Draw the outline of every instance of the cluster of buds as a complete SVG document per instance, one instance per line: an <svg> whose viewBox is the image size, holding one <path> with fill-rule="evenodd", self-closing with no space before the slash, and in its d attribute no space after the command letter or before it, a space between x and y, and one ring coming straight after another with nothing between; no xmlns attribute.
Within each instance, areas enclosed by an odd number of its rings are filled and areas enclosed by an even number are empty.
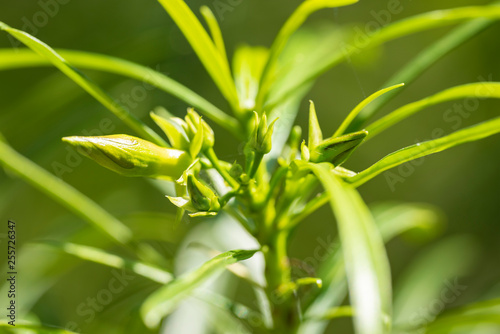
<svg viewBox="0 0 500 334"><path fill-rule="evenodd" d="M336 137L332 137L327 139L323 139L323 136L316 113L314 104L311 100L310 104L309 123L309 132L308 145L303 140L301 147L301 156L302 160L316 163L327 162L331 163L335 166L338 166L345 162L358 146L361 144L368 134L366 130L356 132Z"/></svg>
<svg viewBox="0 0 500 334"><path fill-rule="evenodd" d="M214 144L214 134L212 129L193 109L189 109L185 119L175 117L164 111L160 111L164 116L151 112L151 117L167 136L172 147L161 147L146 140L127 135L93 136L82 136L66 137L62 139L76 148L78 152L105 167L124 176L157 178L176 182L179 197L169 197L173 204L181 208L195 213L194 215L214 214L221 209L218 197L208 186L197 180L195 176L199 171L199 162L198 155L212 148Z"/></svg>

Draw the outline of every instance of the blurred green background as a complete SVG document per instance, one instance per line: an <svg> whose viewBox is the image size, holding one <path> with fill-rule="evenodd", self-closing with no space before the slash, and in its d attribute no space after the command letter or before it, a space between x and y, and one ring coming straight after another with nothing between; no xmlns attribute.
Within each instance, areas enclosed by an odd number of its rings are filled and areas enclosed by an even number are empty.
<svg viewBox="0 0 500 334"><path fill-rule="evenodd" d="M104 108L58 71L50 67L0 72L0 131L15 149L54 174L61 165L68 166L60 177L116 215L128 221L138 220L134 215L145 212L175 213L174 208L155 184L141 179L123 178L86 159L70 167L66 161L68 152L59 138L70 135L91 134L132 133ZM475 240L470 251L477 252L472 265L459 281L469 287L455 303L460 304L477 299L500 281L500 236L498 226L500 222L500 138L496 136L426 158L404 181L391 187L383 174L359 189L368 204L387 201L424 202L439 206L446 218L446 226L436 239L398 238L389 244L388 249L395 282L408 263L422 250L452 235L466 235ZM134 298L139 299L155 286L138 279L101 311L95 313L97 321L88 322L77 310L81 303L105 287L113 273L107 268L82 262L28 245L32 241L73 238L92 246L108 245L104 238L64 208L9 173L1 171L0 179L0 233L6 233L7 218L17 221L19 248L27 253L20 276L20 303L34 311L42 322L64 327L72 320L89 333L106 332L107 324L129 322L121 306ZM141 63L164 73L184 84L227 111L227 106L180 32L156 1L70 0L59 5L54 16L40 14L49 11L37 1L0 2L0 20L16 28L22 28L55 48L76 49L112 55ZM441 28L392 42L348 64L342 64L321 77L303 102L297 121L305 130L309 98L314 101L325 133L332 133L349 111L365 97L378 89L394 73L423 48L448 32L451 28ZM385 113L399 105L419 99L448 87L484 79L500 81L500 24L495 25L463 45L432 67L385 108ZM269 46L281 25L301 1L253 1L243 0L219 17L230 57L240 43ZM443 129L446 134L456 130L442 116L455 102L436 106L389 130L357 151L346 167L358 171L396 149L430 138L434 129ZM133 113L153 126L146 114L160 104L176 115L183 116L188 105L158 90L148 91L145 96L139 94L138 82L97 72L84 71L117 99L126 102ZM291 245L291 257L303 260L310 256L318 244L318 239L336 233L329 208L325 207L308 219L298 230ZM387 9L387 0L367 0L345 8L321 11L309 20L305 27L323 24L364 24L375 20L373 12ZM488 1L446 0L435 2L401 0L402 12L390 18L394 21L430 10L488 3ZM221 158L232 161L242 152L238 143L216 126L216 148ZM499 101L481 100L479 106L459 127L471 125L498 115ZM191 221L182 226L182 232L165 232L165 242L155 245L170 254L176 254L177 238L203 222ZM203 5L214 6L215 1L187 1L193 10ZM0 34L0 49L14 46L6 34ZM37 284L27 283L30 277L36 277ZM1 252L7 247L2 235ZM142 327L130 319L129 326ZM6 297L2 289L2 306Z"/></svg>

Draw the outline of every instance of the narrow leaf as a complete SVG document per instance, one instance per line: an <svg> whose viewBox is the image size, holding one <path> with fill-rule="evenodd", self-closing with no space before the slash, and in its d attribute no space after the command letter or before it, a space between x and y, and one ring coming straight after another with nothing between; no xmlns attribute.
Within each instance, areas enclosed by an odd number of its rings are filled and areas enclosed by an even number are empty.
<svg viewBox="0 0 500 334"><path fill-rule="evenodd" d="M216 48L219 52L222 58L227 62L227 55L225 45L220 27L215 16L212 11L208 6L202 6L200 11L204 18L207 24L211 34L214 43Z"/></svg>
<svg viewBox="0 0 500 334"><path fill-rule="evenodd" d="M419 143L402 149L388 155L373 165L354 176L344 179L356 187L361 185L381 173L389 169L409 161L445 150L452 147L465 143L482 139L500 132L500 117L499 117L459 131L438 139Z"/></svg>
<svg viewBox="0 0 500 334"><path fill-rule="evenodd" d="M451 9L433 11L418 15L395 22L380 29L376 32L368 36L367 40L362 44L353 39L353 42L345 44L339 51L333 53L320 64L316 66L310 71L302 73L302 77L295 78L294 85L288 86L286 90L279 91L279 94L274 95L272 101L267 101L268 104L274 105L286 98L296 90L301 88L305 83L310 82L328 70L349 58L353 55L362 52L365 48L378 46L379 45L411 34L445 26L476 18L485 18L493 20L500 20L500 6L492 5L488 6L483 6L463 7Z"/></svg>
<svg viewBox="0 0 500 334"><path fill-rule="evenodd" d="M395 84L399 82L405 82L407 86L411 83L435 63L449 53L493 24L495 21L481 18L462 24L451 32L435 42L430 46L426 48L410 61L405 64L404 67L391 77L383 86L387 87ZM364 123L372 117L385 105L393 98L399 94L402 90L395 90L385 94L381 97L362 110L349 127L347 131L354 131L362 128ZM500 1L496 1L495 4L500 4Z"/></svg>
<svg viewBox="0 0 500 334"><path fill-rule="evenodd" d="M239 126L236 120L191 90L165 75L153 69L131 62L118 58L97 54L79 51L61 50L58 49L55 51L70 63L78 67L107 72L125 76L143 82L160 89L184 101L201 112L207 117L227 130L237 136L241 136L241 132L238 130ZM4 70L20 68L51 65L50 60L39 55L27 49L0 49L0 70Z"/></svg>
<svg viewBox="0 0 500 334"><path fill-rule="evenodd" d="M141 308L141 315L146 325L151 328L157 327L163 318L173 311L177 305L195 289L208 279L221 272L225 267L234 263L248 259L254 255L257 251L245 250L235 250L223 253L206 262L201 266L193 271L186 274L169 283L152 294L146 299Z"/></svg>
<svg viewBox="0 0 500 334"><path fill-rule="evenodd" d="M236 87L240 101L240 105L243 110L253 110L255 107L257 94L258 94L261 75L269 54L268 48L260 47L252 47L244 45L239 47L236 51L233 58L233 69Z"/></svg>
<svg viewBox="0 0 500 334"><path fill-rule="evenodd" d="M314 150L315 147L323 140L323 136L321 128L318 120L317 115L313 101L310 101L309 119L308 144L309 149Z"/></svg>
<svg viewBox="0 0 500 334"><path fill-rule="evenodd" d="M124 258L120 256L110 253L98 248L66 242L47 242L45 244L81 259L84 260L93 262L118 269L126 269L130 270L136 274L144 277L161 284L165 284L172 280L173 278L172 274L157 267L144 263Z"/></svg>
<svg viewBox="0 0 500 334"><path fill-rule="evenodd" d="M168 13L185 36L207 71L210 75L235 112L239 110L238 96L232 79L228 62L222 56L199 21L184 0L159 0L160 3Z"/></svg>
<svg viewBox="0 0 500 334"><path fill-rule="evenodd" d="M400 83L384 89L378 91L374 93L365 99L353 109L350 113L344 120L333 136L337 137L344 134L353 121L364 108L369 104L380 96L393 90L400 87L404 86L404 83Z"/></svg>
<svg viewBox="0 0 500 334"><path fill-rule="evenodd" d="M262 75L259 94L257 98L257 106L262 106L269 89L272 79L272 75L280 55L291 37L295 32L305 21L310 15L319 10L326 8L332 8L350 5L357 2L359 0L307 0L302 2L300 6L295 10L282 27L271 47L270 54Z"/></svg>
<svg viewBox="0 0 500 334"><path fill-rule="evenodd" d="M50 62L107 108L132 129L145 139L153 142L163 147L166 143L160 136L144 124L115 101L98 86L71 65L54 50L50 47L36 38L22 31L12 28L0 21L0 30L5 31L23 43L35 52L49 60Z"/></svg>
<svg viewBox="0 0 500 334"><path fill-rule="evenodd" d="M330 165L309 164L309 168L318 178L329 195L332 209L337 219L339 233L349 287L351 304L356 311L355 320L355 326L359 334L380 334L389 332L391 311L391 282L389 265L382 239L368 209L356 190L340 181L336 175L330 171Z"/></svg>
<svg viewBox="0 0 500 334"><path fill-rule="evenodd" d="M399 108L367 127L369 134L367 139L371 138L395 124L425 108L441 103L453 100L468 98L474 98L478 99L483 98L500 98L500 83L496 82L481 82L479 83L474 83L453 87L421 100L411 103Z"/></svg>

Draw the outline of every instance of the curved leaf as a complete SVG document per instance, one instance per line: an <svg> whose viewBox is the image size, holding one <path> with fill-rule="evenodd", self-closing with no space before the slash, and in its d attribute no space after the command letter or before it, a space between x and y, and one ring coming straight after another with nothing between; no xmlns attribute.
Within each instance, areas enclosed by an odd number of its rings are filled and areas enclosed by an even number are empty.
<svg viewBox="0 0 500 334"><path fill-rule="evenodd" d="M158 134L148 127L115 101L98 86L71 65L54 50L47 45L36 38L22 31L10 27L2 22L0 22L0 30L5 31L23 43L38 54L46 58L56 67L91 95L126 124L144 138L153 142L161 146L166 146L166 142Z"/></svg>
<svg viewBox="0 0 500 334"><path fill-rule="evenodd" d="M453 100L468 98L474 98L478 99L483 98L500 98L500 83L496 82L480 82L453 87L421 100L411 103L399 108L367 127L367 131L369 132L367 140L369 139L395 124L423 109L437 104Z"/></svg>
<svg viewBox="0 0 500 334"><path fill-rule="evenodd" d="M263 100L268 92L272 80L273 73L278 59L290 38L294 33L305 21L310 15L319 10L326 8L332 8L350 5L357 2L359 0L304 0L288 19L282 27L272 45L270 51L269 57L264 68L260 84L260 88L257 100L257 106L263 106Z"/></svg>
<svg viewBox="0 0 500 334"><path fill-rule="evenodd" d="M452 147L465 143L478 140L496 134L500 132L500 117L481 123L453 133L435 140L428 141L416 144L402 149L388 155L373 165L354 176L345 178L346 181L358 187L379 174L389 169L409 161L445 150Z"/></svg>
<svg viewBox="0 0 500 334"><path fill-rule="evenodd" d="M347 129L353 121L363 109L373 101L384 94L389 92L397 88L399 88L405 85L404 83L400 83L387 88L385 88L374 93L365 99L354 108L344 120L333 136L333 137L337 137L345 133Z"/></svg>
<svg viewBox="0 0 500 334"><path fill-rule="evenodd" d="M165 75L150 68L129 61L114 57L81 51L65 50L56 49L55 51L70 63L78 67L107 72L125 76L148 84L158 88L184 101L194 107L213 121L237 136L242 136L238 129L239 125L236 120L188 88ZM19 68L45 66L52 64L48 58L45 58L27 49L0 49L0 70L5 70Z"/></svg>
<svg viewBox="0 0 500 334"><path fill-rule="evenodd" d="M301 87L306 83L311 81L339 63L348 59L351 55L356 54L369 47L374 47L383 43L415 33L430 29L449 25L472 19L483 18L494 20L500 19L500 6L492 5L487 6L475 6L433 11L418 15L395 22L384 27L372 34L366 36L366 40L362 43L354 41L351 44L347 43L337 52L307 72L302 72L302 76L294 78L294 85L289 85L286 90L279 91L279 94L273 95L272 100L266 101L266 104L275 105Z"/></svg>
<svg viewBox="0 0 500 334"><path fill-rule="evenodd" d="M141 315L146 325L151 328L157 327L163 318L173 311L179 302L188 296L195 288L199 286L208 279L221 272L225 267L234 263L248 259L257 252L253 250L235 250L223 253L206 262L201 266L193 271L178 278L161 288L152 294L146 299L141 308Z"/></svg>
<svg viewBox="0 0 500 334"><path fill-rule="evenodd" d="M185 0L158 0L185 36L207 71L210 75L224 96L228 101L235 112L239 112L239 104L234 83L232 79L228 62L222 56L197 18L184 1Z"/></svg>
<svg viewBox="0 0 500 334"><path fill-rule="evenodd" d="M462 24L451 32L435 42L430 46L426 48L414 58L405 64L404 67L391 77L383 86L387 87L401 82L405 82L407 86L411 83L435 63L456 48L492 25L496 21L482 18ZM393 98L399 94L402 90L388 92L372 103L363 110L359 114L347 129L348 133L362 128L364 123L373 116L387 103ZM500 1L496 1L495 4L500 4Z"/></svg>
<svg viewBox="0 0 500 334"><path fill-rule="evenodd" d="M165 284L174 279L172 274L157 267L144 263L124 258L120 256L110 253L98 248L82 245L66 242L48 242L43 244L45 244L81 259L84 260L93 262L118 269L126 269L130 270L136 274L144 277L161 284Z"/></svg>
<svg viewBox="0 0 500 334"><path fill-rule="evenodd" d="M356 311L355 320L355 326L358 333L375 334L389 333L390 322L387 318L391 316L391 278L389 265L382 239L376 227L370 212L355 189L339 180L337 176L330 171L330 165L309 164L308 168L316 175L329 195L332 209L337 219L341 246L346 270L351 302L353 307Z"/></svg>

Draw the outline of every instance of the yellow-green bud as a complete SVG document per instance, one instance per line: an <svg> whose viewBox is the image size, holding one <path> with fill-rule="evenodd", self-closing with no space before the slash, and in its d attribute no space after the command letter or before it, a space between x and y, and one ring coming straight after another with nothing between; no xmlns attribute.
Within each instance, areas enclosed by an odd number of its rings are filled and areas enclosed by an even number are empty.
<svg viewBox="0 0 500 334"><path fill-rule="evenodd" d="M79 136L62 138L64 141L72 145L82 154L92 159L104 167L116 172L125 176L139 176L166 179L172 181L178 179L186 168L191 164L192 158L187 152L170 148L162 148L148 141L138 138L126 135L112 135L108 136L87 137Z"/></svg>
<svg viewBox="0 0 500 334"><path fill-rule="evenodd" d="M343 163L363 141L368 134L367 130L363 130L353 133L352 133L338 137L330 138L323 141L311 150L310 155L310 161L315 163L326 162L330 162L336 166L337 166Z"/></svg>
<svg viewBox="0 0 500 334"><path fill-rule="evenodd" d="M210 211L215 212L219 211L221 207L217 196L211 189L203 184L199 181L191 174L188 175L187 184L188 192L190 197L192 206L199 211Z"/></svg>

